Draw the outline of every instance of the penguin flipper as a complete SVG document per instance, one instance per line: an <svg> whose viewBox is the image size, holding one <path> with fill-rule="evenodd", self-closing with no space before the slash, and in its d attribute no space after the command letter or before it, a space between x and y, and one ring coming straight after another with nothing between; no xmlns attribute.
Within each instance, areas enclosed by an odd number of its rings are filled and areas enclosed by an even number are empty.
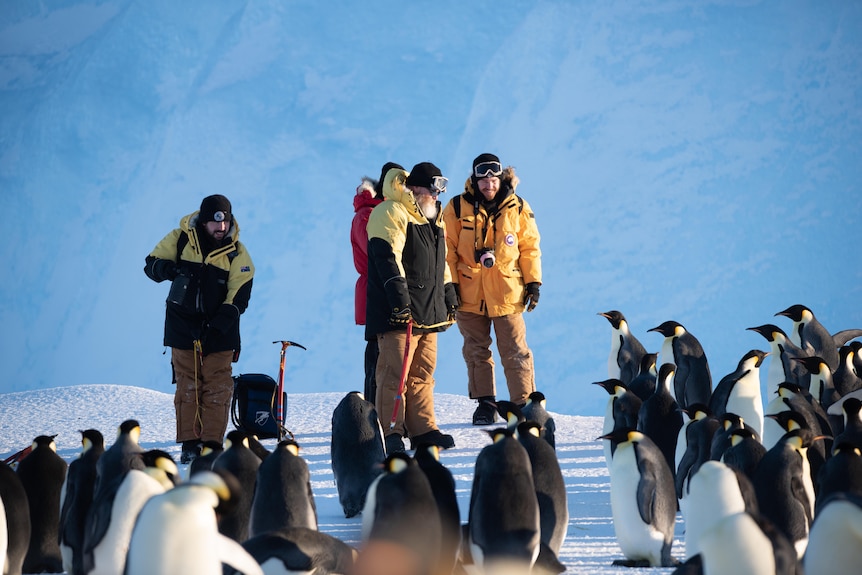
<svg viewBox="0 0 862 575"><path fill-rule="evenodd" d="M248 575L265 575L258 562L236 541L219 533L218 536L218 544L213 547L218 550L220 561L232 567L241 573Z"/></svg>
<svg viewBox="0 0 862 575"><path fill-rule="evenodd" d="M836 333L832 336L836 349L841 347L850 341L857 338L862 337L862 329L846 329L848 330L843 330Z"/></svg>

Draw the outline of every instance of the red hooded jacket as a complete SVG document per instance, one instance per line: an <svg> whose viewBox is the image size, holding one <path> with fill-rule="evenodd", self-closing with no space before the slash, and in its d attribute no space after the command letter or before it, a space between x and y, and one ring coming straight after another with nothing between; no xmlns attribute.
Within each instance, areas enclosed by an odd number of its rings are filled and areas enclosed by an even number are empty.
<svg viewBox="0 0 862 575"><path fill-rule="evenodd" d="M367 179L363 179L353 200L355 214L352 221L351 238L355 268L359 275L355 287L355 321L357 325L366 325L366 297L368 278L368 257L367 250L368 244L367 223L372 209L384 200L380 197L376 197L374 190L374 181Z"/></svg>

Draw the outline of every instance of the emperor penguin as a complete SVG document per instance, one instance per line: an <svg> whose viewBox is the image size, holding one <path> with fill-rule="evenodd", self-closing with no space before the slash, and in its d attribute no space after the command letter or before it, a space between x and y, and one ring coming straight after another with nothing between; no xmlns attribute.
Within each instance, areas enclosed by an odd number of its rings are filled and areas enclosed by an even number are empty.
<svg viewBox="0 0 862 575"><path fill-rule="evenodd" d="M759 438L753 428L749 425L737 414L728 412L719 418L720 428L714 433L710 451L710 459L715 460L720 460L725 452L731 445L731 434L738 429L748 429L755 437Z"/></svg>
<svg viewBox="0 0 862 575"><path fill-rule="evenodd" d="M701 403L709 405L710 398L712 393L712 380L707 357L699 340L678 322L671 320L647 331L660 333L664 338L660 354L662 364L671 363L676 366L675 370L673 394L679 405L684 408L693 403Z"/></svg>
<svg viewBox="0 0 862 575"><path fill-rule="evenodd" d="M694 404L686 410L690 418L684 425L679 434L685 440L677 444L677 460L675 478L676 495L680 502L680 508L685 514L685 507L688 497L690 481L704 463L710 459L712 439L715 433L720 427L720 423L708 407L702 404Z"/></svg>
<svg viewBox="0 0 862 575"><path fill-rule="evenodd" d="M824 360L816 356L797 359L797 363L809 374L809 392L813 401L815 401L825 410L833 432L838 433L843 427L843 422L838 418L829 415L829 409L835 402L839 401L841 396L835 388L831 371Z"/></svg>
<svg viewBox="0 0 862 575"><path fill-rule="evenodd" d="M242 546L260 565L264 572L269 575L306 573L316 575L331 575L352 573L357 555L357 550L341 540L329 534L305 527L292 527L272 531L255 536L245 541ZM227 568L224 575L233 575L240 572L232 568Z"/></svg>
<svg viewBox="0 0 862 575"><path fill-rule="evenodd" d="M750 500L754 492L753 487L747 477L740 480L736 471L723 463L711 460L705 462L691 479L687 510L684 516L685 522L685 548L687 557L691 557L701 552L700 539L702 533L722 518L747 511L757 511L748 507L746 498L743 493L743 489L747 490ZM740 487L740 481L746 482L746 487Z"/></svg>
<svg viewBox="0 0 862 575"><path fill-rule="evenodd" d="M609 439L617 444L611 467L610 493L613 524L617 540L626 559L613 561L615 565L634 566L671 567L677 563L671 554L677 506L673 477L665 457L657 445L646 434L633 429L621 429L601 438Z"/></svg>
<svg viewBox="0 0 862 575"><path fill-rule="evenodd" d="M797 303L774 315L788 317L793 323L793 329L789 337L809 355L818 356L825 360L833 372L838 368L839 362L838 349L854 338L862 336L862 330L856 329L844 330L832 335L818 320L810 309L803 305Z"/></svg>
<svg viewBox="0 0 862 575"><path fill-rule="evenodd" d="M250 537L284 528L295 527L318 529L317 512L311 484L308 464L300 455L300 447L293 439L285 439L278 443L275 449L258 468L257 483L251 506L249 533Z"/></svg>
<svg viewBox="0 0 862 575"><path fill-rule="evenodd" d="M359 392L350 392L342 399L333 411L331 441L331 465L340 503L346 518L354 517L362 511L369 486L382 472L381 465L386 456L382 429L375 406Z"/></svg>
<svg viewBox="0 0 862 575"><path fill-rule="evenodd" d="M776 414L772 414L767 417L778 422L782 429L786 432L798 429L805 429L811 431L813 435L818 435L829 442L828 451L825 445L825 441L820 441L814 442L806 450L810 473L812 481L816 484L817 478L823 465L832 449L831 437L826 436L816 427L811 427L813 424L806 420L801 413L794 411L787 411Z"/></svg>
<svg viewBox="0 0 862 575"><path fill-rule="evenodd" d="M456 484L453 474L440 460L440 450L439 446L421 442L416 448L413 457L419 467L425 474L429 481L440 517L441 527L441 551L435 573L451 573L455 566L461 544L461 520L457 497Z"/></svg>
<svg viewBox="0 0 862 575"><path fill-rule="evenodd" d="M430 483L426 475L412 458L404 452L394 452L384 460L384 472L370 485L362 515L362 540L366 549L375 543L384 542L394 544L404 551L413 567L405 572L430 574L439 556L441 548L441 531L440 516ZM363 561L360 553L359 561Z"/></svg>
<svg viewBox="0 0 862 575"><path fill-rule="evenodd" d="M547 547L554 555L544 558L541 552L536 564L550 563L550 569L566 570L557 560L567 532L569 517L567 493L565 482L559 462L554 449L541 439L541 428L537 422L527 421L518 425L518 440L527 452L530 461L540 516L540 538L542 545Z"/></svg>
<svg viewBox="0 0 862 575"><path fill-rule="evenodd" d="M838 350L839 358L838 366L833 372L833 384L837 392L840 396L844 396L852 392L862 388L862 377L858 374L854 365L855 352L851 346L843 346Z"/></svg>
<svg viewBox="0 0 862 575"><path fill-rule="evenodd" d="M777 444L767 451L757 468L753 482L760 512L782 530L797 550L798 558L803 556L808 540L809 531L814 512L815 494L806 451L815 439L810 430L802 428L787 432Z"/></svg>
<svg viewBox="0 0 862 575"><path fill-rule="evenodd" d="M763 439L764 446L768 449L774 445L781 436L786 432L786 428L776 424L777 420L767 416L779 414L784 411L793 411L802 415L807 422L810 429L816 434L832 436L832 430L826 413L821 406L813 401L809 393L798 386L789 382L785 382L779 385L778 395L768 403L765 409L765 415ZM825 444L831 449L831 440Z"/></svg>
<svg viewBox="0 0 862 575"><path fill-rule="evenodd" d="M642 400L646 399L654 393L657 377L657 365L658 353L648 353L643 356L638 374L631 382L628 387L634 393Z"/></svg>
<svg viewBox="0 0 862 575"><path fill-rule="evenodd" d="M533 421L539 424L541 431L541 437L546 441L555 449L555 439L556 425L553 416L547 411L546 406L547 401L543 392L535 391L528 396L525 406L521 409L526 421Z"/></svg>
<svg viewBox="0 0 862 575"><path fill-rule="evenodd" d="M825 498L813 523L805 556L803 562L805 573L821 575L844 575L862 565L862 495L855 493L837 493Z"/></svg>
<svg viewBox="0 0 862 575"><path fill-rule="evenodd" d="M240 487L239 493L234 494L234 503L229 511L219 515L219 531L226 536L240 543L246 540L249 536L249 522L253 498L256 486L258 470L261 464L261 460L250 448L247 434L243 431L234 429L228 433L225 442L225 449L213 462L212 471L220 470L227 471L238 480Z"/></svg>
<svg viewBox="0 0 862 575"><path fill-rule="evenodd" d="M4 462L0 462L0 552L0 564L3 568L4 575L22 575L23 563L28 550L31 536L31 529L29 505L26 492L17 473Z"/></svg>
<svg viewBox="0 0 862 575"><path fill-rule="evenodd" d="M825 462L820 471L817 484L818 488L814 517L816 519L824 503L830 495L837 493L851 493L858 496L862 496L862 446L843 440L838 440L834 445L831 457Z"/></svg>
<svg viewBox="0 0 862 575"><path fill-rule="evenodd" d="M500 400L495 402L497 412L506 423L508 429L515 430L520 423L526 420L520 407L513 402L506 400Z"/></svg>
<svg viewBox="0 0 862 575"><path fill-rule="evenodd" d="M85 534L82 558L83 573L90 575L110 575L122 573L136 517L146 502L152 497L174 487L179 481L180 473L176 464L169 454L162 450L149 450L135 456L141 460L141 469L135 468L129 469L118 481L112 482L116 487L114 491L106 491L101 498L93 503L90 512L93 520L87 523L88 530Z"/></svg>
<svg viewBox="0 0 862 575"><path fill-rule="evenodd" d="M609 379L599 382L593 382L594 385L598 385L607 391L609 395L603 421L603 434L607 435L617 428L627 427L636 428L638 416L642 403L639 397L628 390L620 379ZM603 440L603 445L606 464L609 469L615 447L610 440Z"/></svg>
<svg viewBox="0 0 862 575"><path fill-rule="evenodd" d="M263 575L263 571L257 562L237 541L220 534L215 513L229 509L240 489L238 482L228 471L201 471L174 488L150 498L137 516L129 545L124 575L149 575L156 572L162 575L221 575L223 562L247 575Z"/></svg>
<svg viewBox="0 0 862 575"><path fill-rule="evenodd" d="M683 416L671 391L671 382L675 380L675 365L666 362L660 368L655 393L643 403L639 411L637 429L649 437L662 452L673 477L676 471L676 461L675 452L679 433L684 423Z"/></svg>
<svg viewBox="0 0 862 575"><path fill-rule="evenodd" d="M513 430L506 428L489 430L493 443L482 448L476 458L469 507L467 526L467 543L473 562L481 571L489 572L506 567L529 572L539 555L541 539L540 513L529 456L526 450L515 437Z"/></svg>
<svg viewBox="0 0 862 575"><path fill-rule="evenodd" d="M643 356L647 353L644 347L631 332L627 321L623 314L616 310L597 314L607 318L612 328L610 353L608 359L608 378L621 380L625 385L629 385L638 373Z"/></svg>
<svg viewBox="0 0 862 575"><path fill-rule="evenodd" d="M792 341L782 329L773 324L765 324L760 326L747 328L747 330L756 332L764 337L770 345L770 356L769 366L766 374L765 393L765 398L772 398L777 392L779 384L788 381L804 386L808 384L809 378L804 369L798 362L801 358L808 357L808 353Z"/></svg>
<svg viewBox="0 0 862 575"><path fill-rule="evenodd" d="M749 480L753 481L756 469L767 450L750 428L734 428L729 434L729 445L722 453L719 460L730 467L738 470L746 476Z"/></svg>
<svg viewBox="0 0 862 575"><path fill-rule="evenodd" d="M81 430L82 451L79 457L69 464L62 495L59 542L63 561L63 567L66 572L75 574L83 572L83 539L87 517L92 504L96 473L96 464L99 458L104 452L104 438L101 432L96 429Z"/></svg>
<svg viewBox="0 0 862 575"><path fill-rule="evenodd" d="M189 466L188 473L188 478L200 471L212 470L212 465L215 460L221 453L224 449L222 441L208 440L201 443L201 448L200 455L195 458Z"/></svg>
<svg viewBox="0 0 862 575"><path fill-rule="evenodd" d="M93 499L95 501L101 498L106 491L115 489L114 482L121 480L127 471L132 468L142 470L144 466L143 460L139 456L144 450L139 444L141 429L139 422L133 419L122 421L119 427L115 441L98 459L96 468L97 472Z"/></svg>
<svg viewBox="0 0 862 575"><path fill-rule="evenodd" d="M842 399L839 406L841 415L841 425L842 431L835 435L835 443L843 441L857 446L862 447L862 399L852 394Z"/></svg>
<svg viewBox="0 0 862 575"><path fill-rule="evenodd" d="M795 549L785 535L770 521L758 515L742 512L721 518L701 533L699 542L703 573L761 575L801 575Z"/></svg>
<svg viewBox="0 0 862 575"><path fill-rule="evenodd" d="M746 353L739 361L736 370L723 377L713 391L709 406L717 418L728 412L737 414L753 427L758 436L763 435L764 415L763 399L761 394L760 367L768 353L755 349Z"/></svg>
<svg viewBox="0 0 862 575"><path fill-rule="evenodd" d="M62 558L59 545L59 526L61 493L67 470L67 464L56 452L54 436L40 435L33 440L31 452L19 463L16 471L26 493L29 504L31 531L29 546L23 565L23 571L27 573L62 572Z"/></svg>

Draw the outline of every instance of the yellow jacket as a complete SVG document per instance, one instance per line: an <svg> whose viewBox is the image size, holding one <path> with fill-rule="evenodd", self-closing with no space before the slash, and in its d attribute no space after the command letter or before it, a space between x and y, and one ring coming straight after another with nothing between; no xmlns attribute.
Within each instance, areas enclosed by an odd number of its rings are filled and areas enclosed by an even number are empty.
<svg viewBox="0 0 862 575"><path fill-rule="evenodd" d="M501 186L494 206L486 206L480 193L474 189L470 178L466 180L464 193L451 199L443 211L447 246L447 262L454 282L459 284L461 304L458 310L495 317L524 312L525 284L533 282L541 283L541 264L540 237L533 212L528 203L514 193L519 181L512 167L507 167L501 177ZM495 265L489 268L483 267L478 261L478 252L484 248L493 248L496 260Z"/></svg>

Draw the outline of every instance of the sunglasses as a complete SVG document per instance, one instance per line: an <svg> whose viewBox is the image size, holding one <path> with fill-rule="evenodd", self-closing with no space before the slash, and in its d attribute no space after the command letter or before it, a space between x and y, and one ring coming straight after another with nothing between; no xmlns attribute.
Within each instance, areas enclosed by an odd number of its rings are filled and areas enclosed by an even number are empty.
<svg viewBox="0 0 862 575"><path fill-rule="evenodd" d="M490 161L477 164L474 168L474 177L478 179L495 176L496 177L501 176L503 171L501 163L497 161Z"/></svg>
<svg viewBox="0 0 862 575"><path fill-rule="evenodd" d="M445 192L447 188L448 180L446 177L440 176L433 176L432 179L431 184L429 188L433 194L437 194Z"/></svg>

